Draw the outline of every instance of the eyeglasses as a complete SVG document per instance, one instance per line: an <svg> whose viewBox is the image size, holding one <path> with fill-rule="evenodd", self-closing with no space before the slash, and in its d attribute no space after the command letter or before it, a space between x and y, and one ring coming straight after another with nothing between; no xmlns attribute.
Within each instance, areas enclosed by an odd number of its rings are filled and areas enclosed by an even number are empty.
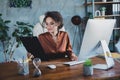
<svg viewBox="0 0 120 80"><path fill-rule="evenodd" d="M57 23L52 23L54 22L50 23L45 23L44 21L43 25L45 28L49 27L53 27L57 26Z"/></svg>

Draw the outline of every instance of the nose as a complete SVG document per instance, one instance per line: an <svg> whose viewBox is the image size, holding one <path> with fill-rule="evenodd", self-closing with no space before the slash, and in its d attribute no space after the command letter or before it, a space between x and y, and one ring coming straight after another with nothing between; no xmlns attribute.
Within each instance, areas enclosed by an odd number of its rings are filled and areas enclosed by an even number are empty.
<svg viewBox="0 0 120 80"><path fill-rule="evenodd" d="M46 26L50 28L52 26L49 24Z"/></svg>

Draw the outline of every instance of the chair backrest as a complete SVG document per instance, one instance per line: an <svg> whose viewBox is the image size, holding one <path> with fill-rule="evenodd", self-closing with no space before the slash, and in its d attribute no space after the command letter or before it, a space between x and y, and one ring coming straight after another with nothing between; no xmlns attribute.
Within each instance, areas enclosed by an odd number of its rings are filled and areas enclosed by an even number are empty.
<svg viewBox="0 0 120 80"><path fill-rule="evenodd" d="M33 29L33 36L37 36L37 37L42 33L47 32L47 29L43 27L45 26L42 25L43 20L45 16L43 15L39 17L40 22L35 25ZM60 30L61 31L65 31L64 25Z"/></svg>

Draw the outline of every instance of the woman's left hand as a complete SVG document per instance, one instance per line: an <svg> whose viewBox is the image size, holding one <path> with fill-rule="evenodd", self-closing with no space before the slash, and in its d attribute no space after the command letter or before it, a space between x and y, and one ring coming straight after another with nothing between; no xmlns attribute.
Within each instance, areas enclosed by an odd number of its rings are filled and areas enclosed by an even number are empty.
<svg viewBox="0 0 120 80"><path fill-rule="evenodd" d="M27 56L29 58L34 58L34 56L30 53L28 51Z"/></svg>

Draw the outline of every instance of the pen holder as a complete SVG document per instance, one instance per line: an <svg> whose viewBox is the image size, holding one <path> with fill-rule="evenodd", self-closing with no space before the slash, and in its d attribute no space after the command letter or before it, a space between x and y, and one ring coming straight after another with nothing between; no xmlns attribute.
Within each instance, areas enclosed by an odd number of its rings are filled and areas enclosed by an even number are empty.
<svg viewBox="0 0 120 80"><path fill-rule="evenodd" d="M19 62L18 65L18 74L23 75L28 75L29 73L29 62Z"/></svg>

